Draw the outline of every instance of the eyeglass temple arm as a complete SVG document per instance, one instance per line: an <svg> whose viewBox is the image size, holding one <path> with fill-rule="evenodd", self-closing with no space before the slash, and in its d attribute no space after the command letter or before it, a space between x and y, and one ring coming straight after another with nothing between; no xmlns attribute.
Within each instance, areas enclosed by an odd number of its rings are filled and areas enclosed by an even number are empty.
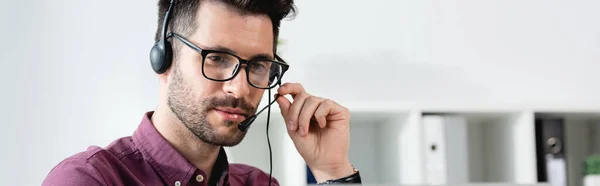
<svg viewBox="0 0 600 186"><path fill-rule="evenodd" d="M280 57L276 54L275 55L275 59L278 61L280 61L287 64L287 62L286 62Z"/></svg>
<svg viewBox="0 0 600 186"><path fill-rule="evenodd" d="M168 34L167 38L174 37L181 41L182 42L189 47L199 52L200 52L203 50L196 45L192 43L186 39L179 35L171 32L171 33Z"/></svg>

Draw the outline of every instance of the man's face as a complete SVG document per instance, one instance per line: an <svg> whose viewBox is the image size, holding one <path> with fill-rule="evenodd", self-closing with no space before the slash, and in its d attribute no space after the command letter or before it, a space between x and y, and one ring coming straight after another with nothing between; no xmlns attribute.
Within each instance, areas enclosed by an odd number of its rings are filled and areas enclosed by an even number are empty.
<svg viewBox="0 0 600 186"><path fill-rule="evenodd" d="M245 68L240 68L240 72L232 80L224 82L213 81L205 78L202 73L202 55L181 43L175 64L169 76L168 87L168 103L170 108L186 127L200 139L210 144L222 146L236 146L246 135L237 128L237 124L256 112L257 107L263 94L264 90L252 87L247 81ZM192 35L186 38L204 50L220 50L224 48L230 49L238 56L247 60L258 54L267 54L272 57L273 53L273 38L272 25L268 15L241 15L231 8L221 4L205 1L201 5L196 18L198 27Z"/></svg>

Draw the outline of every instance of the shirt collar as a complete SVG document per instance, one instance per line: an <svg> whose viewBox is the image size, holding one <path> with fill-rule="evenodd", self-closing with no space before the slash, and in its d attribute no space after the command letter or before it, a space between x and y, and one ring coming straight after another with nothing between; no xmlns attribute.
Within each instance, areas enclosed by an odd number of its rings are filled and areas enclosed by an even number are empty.
<svg viewBox="0 0 600 186"><path fill-rule="evenodd" d="M177 180L186 185L198 169L192 164L172 146L164 138L155 128L150 119L154 112L151 111L146 113L137 129L132 136L134 144L140 151L146 161L148 161L161 177L168 184L175 183ZM212 171L211 178L221 178L219 179L211 179L211 182L216 182L220 180L227 182L228 166L228 160L224 149L222 146ZM205 173L200 170L203 174Z"/></svg>

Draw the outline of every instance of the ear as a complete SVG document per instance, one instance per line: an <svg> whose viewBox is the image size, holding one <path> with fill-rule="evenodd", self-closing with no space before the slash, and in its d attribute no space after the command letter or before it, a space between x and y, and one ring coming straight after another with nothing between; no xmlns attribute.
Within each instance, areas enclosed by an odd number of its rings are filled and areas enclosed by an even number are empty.
<svg viewBox="0 0 600 186"><path fill-rule="evenodd" d="M168 84L171 72L173 68L178 68L175 66L171 66L171 67L164 72L165 73L160 74L156 74L156 75L159 79L160 84L161 83Z"/></svg>

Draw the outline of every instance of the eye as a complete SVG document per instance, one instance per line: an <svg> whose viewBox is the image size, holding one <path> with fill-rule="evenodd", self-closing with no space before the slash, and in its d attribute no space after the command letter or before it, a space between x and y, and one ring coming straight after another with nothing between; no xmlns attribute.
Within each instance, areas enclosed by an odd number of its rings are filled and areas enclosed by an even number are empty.
<svg viewBox="0 0 600 186"><path fill-rule="evenodd" d="M253 73L258 74L265 74L267 71L266 62L258 62L256 63L252 63L250 67L250 69Z"/></svg>
<svg viewBox="0 0 600 186"><path fill-rule="evenodd" d="M223 59L225 59L221 56L214 55L212 56L211 56L206 57L210 60L214 62L223 62Z"/></svg>
<svg viewBox="0 0 600 186"><path fill-rule="evenodd" d="M212 52L214 53L209 53L205 58L204 63L205 61L205 65L217 65L222 66L220 65L228 66L233 65L231 64L237 63L236 57L235 57L232 55L226 53L216 52Z"/></svg>

